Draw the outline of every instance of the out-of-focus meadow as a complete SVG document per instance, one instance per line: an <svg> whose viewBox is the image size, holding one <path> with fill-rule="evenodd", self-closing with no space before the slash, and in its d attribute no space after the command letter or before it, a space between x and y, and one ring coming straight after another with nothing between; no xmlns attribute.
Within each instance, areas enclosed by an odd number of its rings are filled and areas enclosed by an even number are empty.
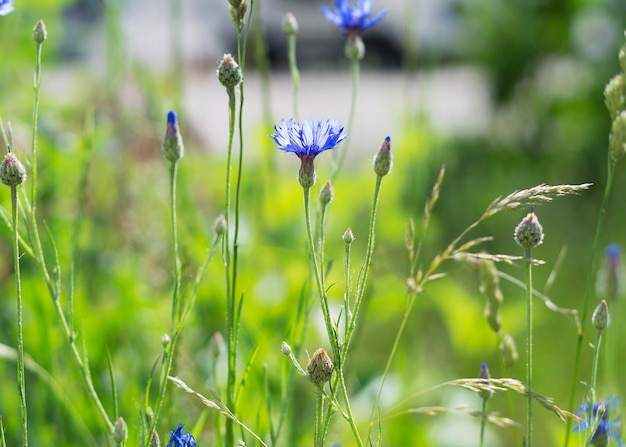
<svg viewBox="0 0 626 447"><path fill-rule="evenodd" d="M372 158L387 135L391 136L395 165L382 190L371 276L345 372L356 420L368 421L374 396L405 309L409 262L404 238L411 218L419 226L424 206L441 166L447 170L422 253L425 264L475 221L495 198L535 185L593 183L589 191L535 207L546 237L533 254L546 262L534 269L534 285L560 307L580 310L589 271L592 244L606 177L610 117L604 106L603 87L619 69L617 54L624 40L625 1L377 0L374 7L390 10L380 24L362 34L366 49L348 158L343 172L334 183L335 196L327 224L328 295L333 313L339 315L343 284L343 233L349 226L355 234L354 266L363 262L373 187ZM49 34L44 45L38 143L38 210L45 252L53 253L47 231L54 235L62 271L64 307L72 294L77 345L87 353L93 381L111 418L125 417L133 445L146 384L162 351L161 335L169 331L173 274L170 241L168 169L160 150L167 110L177 110L186 149L179 171L178 218L184 289L189 288L213 238L213 220L224 211L225 157L228 140L228 96L214 73L221 55L238 51L226 0L161 1L33 1L16 3L16 11L0 19L0 118L13 129L16 153L26 162L30 153L34 61L33 24L43 18ZM299 23L297 55L301 73L299 117L330 118L347 125L351 97L349 62L343 55L343 36L319 11L319 2L257 0L250 29L245 79L244 140L238 282L243 298L240 332L239 374L248 376L238 403L239 419L261 434L267 429L267 395L276 407L285 375L292 366L279 348L290 337L300 295L311 286L297 158L280 152L268 136L279 119L292 117L292 90L281 20L292 9ZM460 410L434 416L404 411L421 407L467 405L479 412L481 401L476 393L438 383L477 375L482 362L489 364L492 377L501 377L497 339L484 318L485 299L479 289L479 273L468 264L449 262L442 269L447 273L418 296L382 395L383 446L477 446L479 420ZM25 352L39 367L27 366L26 384L31 445L81 446L110 444L84 388L35 261L22 256ZM178 347L173 373L206 396L224 386L225 356L222 336L226 323L223 264L217 257L210 265ZM578 331L571 319L535 301L534 389L567 410ZM163 443L179 422L196 429L197 445L213 445L221 423L195 399L170 386L158 430ZM0 346L15 347L16 322L10 229L0 226ZM298 375L281 446L311 445L316 390ZM502 331L513 336L521 357L506 376L524 380L525 296L523 287L503 279ZM14 357L8 350L0 351L0 413L8 446L20 443L20 417ZM600 268L605 245L626 244L625 163L618 163L597 256ZM500 392L490 402L490 409L519 422L520 428L488 426L485 446L519 446L525 423L525 398ZM513 229L529 210L496 214L468 235L494 237L482 247L491 253L524 254L513 238ZM535 405L535 445L561 445L566 425L552 413ZM321 312L314 299L303 345L311 355L319 346L328 348ZM624 357L623 303L612 300L609 304L614 330L606 343ZM626 396L626 379L617 373L610 388L600 361L598 396ZM336 416L327 438L328 444L353 445L348 425ZM588 328L582 350L580 381L590 380L593 334ZM313 197L330 174L330 157L317 159L318 180ZM500 271L523 282L525 270L519 265L499 265ZM115 414L109 368L110 357L120 405ZM10 211L9 188L0 189L0 204ZM586 386L577 385L576 406L582 401ZM601 297L591 295L592 310ZM74 287L70 291L72 258Z"/></svg>

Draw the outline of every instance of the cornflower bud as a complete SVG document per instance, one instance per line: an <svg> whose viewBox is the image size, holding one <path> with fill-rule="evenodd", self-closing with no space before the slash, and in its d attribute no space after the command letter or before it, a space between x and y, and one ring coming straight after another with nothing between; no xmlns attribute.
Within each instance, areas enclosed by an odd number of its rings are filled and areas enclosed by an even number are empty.
<svg viewBox="0 0 626 447"><path fill-rule="evenodd" d="M307 366L307 371L309 379L313 382L321 386L323 386L330 378L334 368L334 364L324 349L320 348L314 352L313 356L309 360Z"/></svg>
<svg viewBox="0 0 626 447"><path fill-rule="evenodd" d="M282 29L285 35L290 36L296 35L298 32L298 23L295 17L291 12L287 12L284 17L282 23Z"/></svg>
<svg viewBox="0 0 626 447"><path fill-rule="evenodd" d="M390 143L390 138L391 137L387 136L380 148L374 159L374 171L377 175L381 177L387 175L391 171L393 160Z"/></svg>
<svg viewBox="0 0 626 447"><path fill-rule="evenodd" d="M227 226L226 217L222 214L215 219L214 224L215 225L213 225L215 233L219 236L223 235L225 233Z"/></svg>
<svg viewBox="0 0 626 447"><path fill-rule="evenodd" d="M241 70L239 66L234 59L231 54L225 54L219 66L217 71L218 79L222 85L228 89L233 88L239 84L242 80L243 76Z"/></svg>
<svg viewBox="0 0 626 447"><path fill-rule="evenodd" d="M169 334L163 334L161 337L161 343L163 348L166 349L169 345L171 341L171 338Z"/></svg>
<svg viewBox="0 0 626 447"><path fill-rule="evenodd" d="M333 200L334 196L334 191L332 185L330 181L328 181L321 187L319 195L319 199L322 205L325 206L329 204Z"/></svg>
<svg viewBox="0 0 626 447"><path fill-rule="evenodd" d="M167 115L167 123L165 136L162 145L162 151L164 158L174 164L184 156L184 147L181 133L179 129L176 112L171 110Z"/></svg>
<svg viewBox="0 0 626 447"><path fill-rule="evenodd" d="M47 38L47 30L43 21L44 20L39 20L36 24L33 30L33 35L34 41L38 44L42 44Z"/></svg>
<svg viewBox="0 0 626 447"><path fill-rule="evenodd" d="M486 363L482 363L480 369L478 378L485 380L484 384L488 386L491 376L488 367ZM484 390L480 390L479 395L483 400L487 400L492 397L494 391Z"/></svg>
<svg viewBox="0 0 626 447"><path fill-rule="evenodd" d="M314 157L309 156L301 157L301 165L299 170L298 179L301 186L306 189L311 187L315 184L316 180L316 172L314 164Z"/></svg>
<svg viewBox="0 0 626 447"><path fill-rule="evenodd" d="M544 236L542 227L535 213L531 210L515 229L514 237L516 242L525 249L530 249L535 247L543 242L543 238Z"/></svg>
<svg viewBox="0 0 626 447"><path fill-rule="evenodd" d="M609 149L611 156L614 161L618 161L626 152L626 111L623 111L616 116L612 123L612 127L609 136Z"/></svg>
<svg viewBox="0 0 626 447"><path fill-rule="evenodd" d="M126 438L127 428L126 424L123 418L119 417L115 423L112 435L114 442L119 445L123 443Z"/></svg>
<svg viewBox="0 0 626 447"><path fill-rule="evenodd" d="M362 60L365 55L365 46L361 37L359 34L349 34L344 47L344 53L347 58L351 60Z"/></svg>
<svg viewBox="0 0 626 447"><path fill-rule="evenodd" d="M289 356L290 356L292 352L292 348L290 346L287 342L283 341L281 344L281 351L284 355Z"/></svg>
<svg viewBox="0 0 626 447"><path fill-rule="evenodd" d="M26 179L26 171L24 166L17 158L14 153L10 152L5 155L5 157L0 167L0 181L7 186L14 187L23 183Z"/></svg>
<svg viewBox="0 0 626 447"><path fill-rule="evenodd" d="M605 300L602 300L595 309L592 316L592 323L597 330L601 331L605 329L609 325L610 321L610 317L607 304Z"/></svg>
<svg viewBox="0 0 626 447"><path fill-rule="evenodd" d="M352 228L347 228L342 237L343 240L346 245L349 245L354 241L355 237L351 229Z"/></svg>
<svg viewBox="0 0 626 447"><path fill-rule="evenodd" d="M156 430L152 432L152 434L150 442L150 447L161 447L160 439Z"/></svg>

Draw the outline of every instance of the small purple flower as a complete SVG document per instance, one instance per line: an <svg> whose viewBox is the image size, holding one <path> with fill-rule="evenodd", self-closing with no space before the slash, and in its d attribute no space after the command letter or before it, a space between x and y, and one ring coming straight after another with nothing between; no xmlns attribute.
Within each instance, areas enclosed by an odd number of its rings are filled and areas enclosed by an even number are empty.
<svg viewBox="0 0 626 447"><path fill-rule="evenodd" d="M195 439L191 433L184 434L184 425L180 423L176 430L171 432L171 436L167 447L196 447L196 443Z"/></svg>
<svg viewBox="0 0 626 447"><path fill-rule="evenodd" d="M0 16L3 16L8 14L14 11L14 0L0 0Z"/></svg>
<svg viewBox="0 0 626 447"><path fill-rule="evenodd" d="M321 10L326 19L341 29L344 34L359 34L377 24L386 14L388 10L380 10L377 14L370 18L373 6L372 0L355 0L355 4L353 8L349 0L335 0L335 6L332 10L325 6L321 6Z"/></svg>
<svg viewBox="0 0 626 447"><path fill-rule="evenodd" d="M574 432L586 433L589 441L584 444L600 447L606 447L612 437L620 447L625 447L618 431L621 425L617 420L616 414L620 399L615 397L610 397L605 400L595 403L592 408L588 402L580 406L577 414L584 418L579 425L574 428ZM594 432L589 433L590 429Z"/></svg>
<svg viewBox="0 0 626 447"><path fill-rule="evenodd" d="M287 120L282 119L280 125L273 126L276 133L269 136L278 144L278 149L288 152L293 152L300 158L314 158L321 152L332 149L345 138L344 127L338 124L336 120L323 120L315 123L310 117L301 124L292 119Z"/></svg>

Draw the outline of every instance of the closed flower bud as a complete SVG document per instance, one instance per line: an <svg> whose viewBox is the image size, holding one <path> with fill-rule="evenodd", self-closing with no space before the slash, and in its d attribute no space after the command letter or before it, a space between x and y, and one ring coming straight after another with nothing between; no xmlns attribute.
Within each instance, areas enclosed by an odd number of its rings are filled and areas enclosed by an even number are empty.
<svg viewBox="0 0 626 447"><path fill-rule="evenodd" d="M610 317L607 304L605 300L602 300L599 304L595 309L592 316L592 323L597 330L601 331L605 329L609 325L610 321Z"/></svg>
<svg viewBox="0 0 626 447"><path fill-rule="evenodd" d="M346 245L349 245L354 241L355 237L350 227L344 233L342 237L343 240Z"/></svg>
<svg viewBox="0 0 626 447"><path fill-rule="evenodd" d="M215 219L214 224L214 230L217 235L220 236L224 234L226 230L227 226L226 217L222 214Z"/></svg>
<svg viewBox="0 0 626 447"><path fill-rule="evenodd" d="M38 44L40 44L44 42L47 38L47 30L43 21L44 20L39 20L36 24L33 30L33 35L34 41Z"/></svg>
<svg viewBox="0 0 626 447"><path fill-rule="evenodd" d="M626 111L622 111L613 121L611 131L609 135L609 151L613 160L618 161L626 152Z"/></svg>
<svg viewBox="0 0 626 447"><path fill-rule="evenodd" d="M515 230L514 237L516 242L525 249L530 249L535 247L543 242L543 238L544 236L542 227L537 217L532 210L518 225Z"/></svg>
<svg viewBox="0 0 626 447"><path fill-rule="evenodd" d="M625 75L623 74L618 74L612 78L606 86L604 90L605 105L611 116L614 117L624 110L626 98L625 97L626 88Z"/></svg>
<svg viewBox="0 0 626 447"><path fill-rule="evenodd" d="M161 343L163 347L163 348L167 349L171 341L171 336L170 338L169 334L163 334L161 337Z"/></svg>
<svg viewBox="0 0 626 447"><path fill-rule="evenodd" d="M221 84L228 89L229 88L233 88L239 84L242 80L242 74L241 70L239 66L234 59L231 54L225 54L218 68L217 72L218 78Z"/></svg>
<svg viewBox="0 0 626 447"><path fill-rule="evenodd" d="M511 368L517 361L519 356L515 342L513 338L507 333L503 338L500 344L500 349L503 359L504 364L507 368Z"/></svg>
<svg viewBox="0 0 626 447"><path fill-rule="evenodd" d="M123 443L126 438L127 427L124 419L120 416L115 423L112 435L114 442L119 445Z"/></svg>
<svg viewBox="0 0 626 447"><path fill-rule="evenodd" d="M374 163L373 167L376 174L381 177L387 175L391 171L393 160L390 143L390 138L391 137L387 136L380 148L374 159Z"/></svg>
<svg viewBox="0 0 626 447"><path fill-rule="evenodd" d="M161 447L160 439L157 432L153 430L150 442L150 447Z"/></svg>
<svg viewBox="0 0 626 447"><path fill-rule="evenodd" d="M485 379L484 385L488 385L491 377L488 367L486 363L482 363L479 373L479 379ZM494 391L484 390L480 390L479 395L484 401L492 397Z"/></svg>
<svg viewBox="0 0 626 447"><path fill-rule="evenodd" d="M359 34L349 34L344 47L344 52L346 57L351 60L362 60L365 55L365 46L362 39Z"/></svg>
<svg viewBox="0 0 626 447"><path fill-rule="evenodd" d="M332 185L330 181L328 181L321 187L319 195L319 199L322 205L328 205L333 200L334 196L334 191Z"/></svg>
<svg viewBox="0 0 626 447"><path fill-rule="evenodd" d="M167 115L167 121L165 137L164 137L162 145L162 152L165 159L173 163L174 163L181 159L184 155L184 147L181 133L179 129L176 112L170 111Z"/></svg>
<svg viewBox="0 0 626 447"><path fill-rule="evenodd" d="M0 181L7 186L12 187L22 184L26 179L26 172L25 168L17 158L14 153L10 152L5 155L5 157L0 167Z"/></svg>
<svg viewBox="0 0 626 447"><path fill-rule="evenodd" d="M287 12L284 17L282 23L282 28L285 35L290 36L297 34L298 30L298 23L295 17L291 12Z"/></svg>
<svg viewBox="0 0 626 447"><path fill-rule="evenodd" d="M316 173L314 163L314 157L309 156L301 157L301 165L299 171L298 180L301 186L306 189L311 187L315 184L316 180Z"/></svg>
<svg viewBox="0 0 626 447"><path fill-rule="evenodd" d="M332 361L324 349L320 348L314 352L313 356L309 360L306 368L309 379L313 382L321 386L325 384L331 377L333 371L334 365Z"/></svg>
<svg viewBox="0 0 626 447"><path fill-rule="evenodd" d="M281 344L281 351L284 355L288 356L291 355L292 351L292 349L288 343L284 341Z"/></svg>

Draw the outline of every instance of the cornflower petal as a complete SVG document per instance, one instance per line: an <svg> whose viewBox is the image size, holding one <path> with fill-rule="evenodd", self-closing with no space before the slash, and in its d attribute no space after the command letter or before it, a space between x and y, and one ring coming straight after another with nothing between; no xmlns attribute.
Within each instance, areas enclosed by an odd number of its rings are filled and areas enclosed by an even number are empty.
<svg viewBox="0 0 626 447"><path fill-rule="evenodd" d="M359 34L380 22L387 12L387 10L381 10L375 16L370 17L373 8L373 4L372 0L355 0L355 6L350 5L350 0L335 0L335 4L334 9L330 9L326 6L321 6L321 11L327 20L340 28L344 34Z"/></svg>
<svg viewBox="0 0 626 447"><path fill-rule="evenodd" d="M166 447L196 447L196 443L195 439L191 433L184 434L184 425L180 423L176 430L172 431L169 442Z"/></svg>
<svg viewBox="0 0 626 447"><path fill-rule="evenodd" d="M316 122L310 117L303 122L299 123L292 119L287 120L282 119L280 123L274 126L275 133L269 135L275 142L280 150L287 152L293 152L300 158L307 157L314 158L321 152L332 149L345 138L344 127L338 124L336 120L324 120Z"/></svg>
<svg viewBox="0 0 626 447"><path fill-rule="evenodd" d="M14 4L14 0L0 0L0 16L2 16L6 15L10 13L15 10Z"/></svg>

